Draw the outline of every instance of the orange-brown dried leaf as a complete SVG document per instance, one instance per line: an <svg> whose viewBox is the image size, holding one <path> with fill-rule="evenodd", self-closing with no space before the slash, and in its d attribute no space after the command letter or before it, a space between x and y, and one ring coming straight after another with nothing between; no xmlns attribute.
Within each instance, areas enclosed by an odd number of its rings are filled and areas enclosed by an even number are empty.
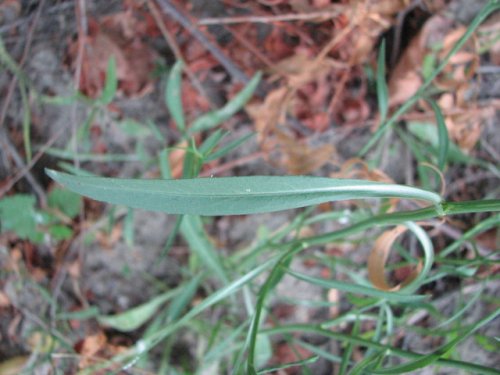
<svg viewBox="0 0 500 375"><path fill-rule="evenodd" d="M397 237L404 233L407 229L406 227L401 225L389 230L388 230L381 234L376 240L368 259L368 274L370 282L377 288L386 291L397 291L415 279L421 271L422 265L420 261L417 266L407 277L403 282L395 286L391 286L386 282L385 272L386 264L393 244Z"/></svg>

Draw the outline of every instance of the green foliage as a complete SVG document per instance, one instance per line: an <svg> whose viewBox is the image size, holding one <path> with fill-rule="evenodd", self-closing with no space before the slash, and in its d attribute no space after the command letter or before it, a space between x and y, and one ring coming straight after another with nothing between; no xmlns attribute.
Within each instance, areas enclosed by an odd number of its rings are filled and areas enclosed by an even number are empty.
<svg viewBox="0 0 500 375"><path fill-rule="evenodd" d="M132 207L166 212L176 214L195 214L211 216L222 215L232 215L269 212L302 207L331 201L383 197L396 197L425 200L439 206L441 199L438 194L412 187L374 182L370 181L299 176L259 176L228 178L185 179L179 180L144 180L75 176L47 169L48 175L68 189L95 199L111 203L128 205Z"/></svg>
<svg viewBox="0 0 500 375"><path fill-rule="evenodd" d="M62 223L58 216L53 214L52 210L58 211L69 218L73 218L80 212L81 196L65 189L57 188L48 193L48 203L49 209L46 211L39 210L35 207L36 201L34 196L26 194L18 194L6 197L0 200L0 215L1 231L4 232L10 231L16 234L20 239L28 239L36 243L40 243L44 238L44 234L49 234L55 241L66 239L71 237L73 233L72 229Z"/></svg>
<svg viewBox="0 0 500 375"><path fill-rule="evenodd" d="M17 195L5 197L0 201L0 211L1 231L4 232L11 231L17 234L21 239L28 239L35 242L40 242L43 238L43 234L37 231L37 224L41 222L41 216L36 212L35 205L36 202L34 196L23 194L17 194Z"/></svg>
<svg viewBox="0 0 500 375"><path fill-rule="evenodd" d="M495 350L494 341L476 332L498 316L498 311L466 327L463 317L483 295L481 289L447 316L439 310L432 295L420 287L449 276L472 280L478 277L478 271L494 264L494 260L474 249L474 259L463 259L457 256L465 243L473 242L476 236L498 225L500 216L496 214L480 222L434 256L434 250L428 234L419 226L418 221L458 214L500 211L500 200L445 202L440 195L430 191L432 180L422 167L418 171L422 188L357 180L344 180L304 176L256 176L228 178L196 178L205 164L227 155L249 139L253 133L226 143L228 132L216 128L244 107L259 85L260 73L226 105L189 122L182 108L182 63L178 62L171 69L167 78L164 101L181 136L182 146L167 148L167 140L150 120L143 124L127 118L120 125L123 132L137 139L135 155L99 155L71 150L49 150L52 155L72 160L100 162L117 161L141 161L145 166L158 165L164 180L120 179L98 177L65 164L69 174L48 170L49 176L72 191L102 201L179 215L165 245L165 255L179 234L190 250L178 287L169 291L160 280L156 296L140 305L113 315L103 315L94 307L75 312L57 312L56 320L96 318L101 325L123 332L134 332L147 324L135 346L82 372L91 374L119 363L125 369L145 366L148 353L154 346L162 347L161 372L181 373L182 364L175 368L169 363L180 330L187 330L197 341L197 372L262 374L297 366L303 374L312 373L307 366L322 358L340 365L340 372L352 374L379 373L395 374L415 371L429 365L448 367L473 373L496 374L496 370L456 359L456 347L471 334L485 350ZM430 98L433 79L442 71L453 52L439 65L429 59L424 67L425 83L418 93L393 114L389 113L384 61L385 46L382 42L375 77L381 126L363 150L362 155L420 99L430 100L437 123L420 124L410 123L407 129L397 129L397 134L408 144L417 162L432 162L443 172L449 163L467 163L494 170L492 165L464 154L449 138L440 109ZM310 247L341 242L371 244L378 229L392 225L406 225L416 237L418 248L423 254L421 265L415 254L396 244L400 261L389 269L419 264L422 271L398 291L376 289L364 276L365 266L343 257L333 257ZM76 193L54 188L49 195L50 213L37 211L33 197L19 197L18 201L0 201L1 230L11 230L30 239L39 237L42 225L54 239L66 238L73 233L51 213L55 211L73 219L78 214L81 202ZM237 215L279 211L309 206L297 212L294 218L276 230L260 222L257 238L240 248L219 249L220 244L209 236L205 228L208 222L198 216ZM357 208L347 205L345 210L312 215L316 204L340 200L394 198L422 201L427 207L393 213L385 208ZM284 300L289 304L329 308L350 305L325 322L285 325L275 314L272 303ZM92 113L79 131L79 139L85 140L91 123L114 97L117 85L115 60L108 61L105 89L99 99L92 101L77 94L69 99L91 105ZM286 277L321 289L341 293L343 300L317 300L285 299L277 290ZM443 338L444 345L429 354L419 354L391 346L403 332L413 330ZM276 340L284 340L297 356L297 360L268 367ZM343 355L338 357L312 342L305 342L303 335L318 335L342 343ZM171 180L173 167L169 161L170 152L181 147L185 151L181 180ZM316 262L328 276L319 277L294 269L294 260ZM454 49L455 53L462 46L481 20L500 5L495 0L480 14ZM146 154L142 141L151 134L163 145L157 159ZM124 238L132 245L134 229L133 211L128 209L124 220ZM412 325L414 314L428 315L438 322L431 328ZM323 225L334 220L340 229L319 234L307 234L310 227ZM362 353L364 357L355 364L353 353ZM300 356L300 348L307 349L312 355ZM21 211L26 214L14 219L10 215ZM211 130L204 138L195 133ZM67 103L54 97L52 103ZM417 202L406 202L409 208Z"/></svg>
<svg viewBox="0 0 500 375"><path fill-rule="evenodd" d="M56 209L60 211L70 218L74 218L79 214L81 206L81 196L73 192L66 189L62 189L57 187L49 192L48 197L48 204L50 208Z"/></svg>

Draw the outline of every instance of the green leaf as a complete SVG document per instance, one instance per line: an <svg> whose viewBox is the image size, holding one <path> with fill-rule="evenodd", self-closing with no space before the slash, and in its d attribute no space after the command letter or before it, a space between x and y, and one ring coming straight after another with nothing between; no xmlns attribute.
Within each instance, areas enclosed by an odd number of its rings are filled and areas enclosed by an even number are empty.
<svg viewBox="0 0 500 375"><path fill-rule="evenodd" d="M419 139L430 144L432 148L431 149L439 158L439 131L434 124L421 122L410 122L408 125L408 130ZM481 163L478 160L464 154L456 144L448 140L448 149L446 155L448 162L471 163Z"/></svg>
<svg viewBox="0 0 500 375"><path fill-rule="evenodd" d="M305 359L297 361L287 363L277 366L275 366L258 371L257 374L268 374L275 371L282 370L288 368L307 365L316 362L319 358L318 354Z"/></svg>
<svg viewBox="0 0 500 375"><path fill-rule="evenodd" d="M197 255L201 262L206 265L207 268L212 271L213 275L219 278L224 284L228 284L229 280L216 250L207 237L206 233L203 228L201 220L199 216L193 216L189 215L183 217L180 226L180 230L184 238L187 242L192 252Z"/></svg>
<svg viewBox="0 0 500 375"><path fill-rule="evenodd" d="M36 227L39 216L34 207L36 201L34 196L26 194L16 194L16 195L5 197L0 200L0 218L1 232L12 231L21 239L28 239L38 243L41 240L43 235L37 232Z"/></svg>
<svg viewBox="0 0 500 375"><path fill-rule="evenodd" d="M169 75L167 82L165 93L165 101L168 109L180 132L184 133L186 127L185 122L181 97L182 75L183 63L182 61L177 61L172 68Z"/></svg>
<svg viewBox="0 0 500 375"><path fill-rule="evenodd" d="M64 225L52 225L54 226L50 226L49 230L51 235L56 241L68 239L73 235L73 230L70 228Z"/></svg>
<svg viewBox="0 0 500 375"><path fill-rule="evenodd" d="M55 188L49 192L48 197L48 203L49 207L60 210L62 212L67 216L71 218L75 217L79 214L81 205L81 196L67 189Z"/></svg>
<svg viewBox="0 0 500 375"><path fill-rule="evenodd" d="M435 114L438 130L438 167L442 172L446 164L447 159L448 159L449 139L448 131L440 108L434 100L427 99L431 106Z"/></svg>
<svg viewBox="0 0 500 375"><path fill-rule="evenodd" d="M129 332L138 328L153 316L161 306L163 304L177 294L180 290L174 290L165 293L154 298L143 304L119 314L106 316L104 315L98 316L97 319L101 324L111 327L122 332Z"/></svg>
<svg viewBox="0 0 500 375"><path fill-rule="evenodd" d="M240 110L242 109L245 104L249 101L256 89L260 81L262 74L259 72L252 78L245 88L244 88L230 101L220 109L210 112L200 117L193 122L189 130L191 134L201 131L210 129L217 126L231 117Z"/></svg>
<svg viewBox="0 0 500 375"><path fill-rule="evenodd" d="M146 125L138 122L131 118L127 118L121 121L119 125L119 129L128 135L138 138L144 138L152 133L151 126Z"/></svg>
<svg viewBox="0 0 500 375"><path fill-rule="evenodd" d="M266 364L270 360L272 356L272 347L268 335L258 334L256 341L256 353L255 355L256 367L260 368Z"/></svg>
<svg viewBox="0 0 500 375"><path fill-rule="evenodd" d="M118 83L116 69L116 61L113 55L108 61L105 84L103 91L98 101L104 105L111 103L113 99L116 94Z"/></svg>
<svg viewBox="0 0 500 375"><path fill-rule="evenodd" d="M214 160L215 160L224 156L241 145L242 144L255 135L257 133L250 133L238 139L237 139L230 142L209 155L204 159L207 162Z"/></svg>
<svg viewBox="0 0 500 375"><path fill-rule="evenodd" d="M45 172L53 179L69 189L97 200L139 208L165 212L173 214L190 214L212 216L246 214L277 211L313 205L330 201L382 197L395 197L425 200L437 205L442 201L438 194L412 187L360 180L341 179L301 176L264 176L167 180L144 180L75 176L51 170Z"/></svg>
<svg viewBox="0 0 500 375"><path fill-rule="evenodd" d="M199 150L200 154L204 155L208 155L217 145L225 136L227 136L228 132L224 132L220 129L218 129L210 134L210 136L205 140L204 141L199 148Z"/></svg>
<svg viewBox="0 0 500 375"><path fill-rule="evenodd" d="M385 71L385 56L386 44L384 39L381 44L379 51L377 62L377 75L376 79L377 97L380 116L380 123L384 123L386 119L388 111L388 90L386 82Z"/></svg>
<svg viewBox="0 0 500 375"><path fill-rule="evenodd" d="M190 302L195 294L204 275L200 274L195 277L187 283L183 285L178 296L173 299L168 308L166 314L168 321L173 321L178 318L186 307Z"/></svg>

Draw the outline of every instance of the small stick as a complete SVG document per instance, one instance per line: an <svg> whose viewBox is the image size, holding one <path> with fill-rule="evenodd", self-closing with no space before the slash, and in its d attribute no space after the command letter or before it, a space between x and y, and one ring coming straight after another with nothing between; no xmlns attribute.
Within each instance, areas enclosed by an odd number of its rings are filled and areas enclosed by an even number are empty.
<svg viewBox="0 0 500 375"><path fill-rule="evenodd" d="M166 27L157 9L152 0L147 0L147 4L154 18L156 23L167 43L171 49L175 56L176 60L184 62L184 69L186 73L191 81L193 85L201 95L205 98L212 109L215 109L216 107L199 80L198 79L186 63L181 51L175 40Z"/></svg>
<svg viewBox="0 0 500 375"><path fill-rule="evenodd" d="M335 9L305 13L297 13L267 16L245 16L223 17L213 17L200 19L197 23L200 25L224 25L246 23L273 23L287 21L304 21L317 19L323 21L333 18L342 13L341 9Z"/></svg>
<svg viewBox="0 0 500 375"><path fill-rule="evenodd" d="M249 79L245 73L239 68L223 53L221 49L211 42L204 33L203 33L185 16L168 0L156 0L163 12L171 17L184 27L190 33L207 49L236 80L245 84L249 82Z"/></svg>
<svg viewBox="0 0 500 375"><path fill-rule="evenodd" d="M26 177L27 179L31 178L27 175L31 173L29 172L38 161L48 148L61 136L64 131L64 128L62 128L54 134L36 154L30 161L30 162L19 170L7 183L0 191L0 198L2 198L21 178ZM0 132L3 132L3 129L0 129ZM39 188L43 191L43 189Z"/></svg>

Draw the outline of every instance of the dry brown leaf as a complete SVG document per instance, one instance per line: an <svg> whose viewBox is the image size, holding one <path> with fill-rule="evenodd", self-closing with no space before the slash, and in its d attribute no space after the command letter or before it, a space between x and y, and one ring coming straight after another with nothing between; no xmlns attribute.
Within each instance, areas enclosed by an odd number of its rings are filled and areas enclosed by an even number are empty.
<svg viewBox="0 0 500 375"><path fill-rule="evenodd" d="M423 81L419 71L424 53L424 49L421 43L421 32L410 43L390 75L388 84L389 98L389 106L392 107L402 104L415 94L422 84Z"/></svg>
<svg viewBox="0 0 500 375"><path fill-rule="evenodd" d="M89 34L83 41L77 40L69 44L69 56L72 68L76 69L78 49L79 43L84 43L85 47L81 64L80 90L89 97L95 98L99 96L104 86L108 60L114 56L116 63L116 72L119 83L118 88L125 95L131 97L141 96L152 90L153 86L151 75L157 57L155 52L141 40L137 33L141 29L138 25L138 21L131 12L125 11L97 20L89 20Z"/></svg>
<svg viewBox="0 0 500 375"><path fill-rule="evenodd" d="M416 278L420 272L423 264L420 261L417 266L408 276L403 282L393 287L387 283L385 275L385 268L390 252L392 245L397 238L408 229L404 226L400 225L390 230L388 230L383 233L377 238L368 259L368 271L369 279L376 288L386 291L396 291L400 289L405 285L406 285Z"/></svg>
<svg viewBox="0 0 500 375"><path fill-rule="evenodd" d="M301 145L295 140L288 139L281 144L286 156L285 163L286 168L290 173L299 175L302 174L308 174L313 172L325 165L335 154L335 150L333 146L329 144L326 144L318 148L312 149L306 145Z"/></svg>
<svg viewBox="0 0 500 375"><path fill-rule="evenodd" d="M91 357L95 355L105 346L107 342L107 338L105 334L100 330L99 332L93 335L86 336L82 341L78 347L78 351L82 356L87 357Z"/></svg>

